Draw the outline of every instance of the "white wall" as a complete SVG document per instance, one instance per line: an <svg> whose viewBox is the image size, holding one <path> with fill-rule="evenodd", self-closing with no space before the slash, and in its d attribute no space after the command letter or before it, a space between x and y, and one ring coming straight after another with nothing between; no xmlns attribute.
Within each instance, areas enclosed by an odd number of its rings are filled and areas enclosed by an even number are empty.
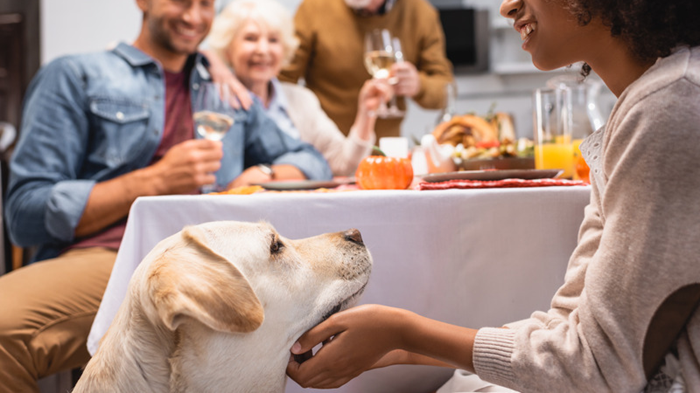
<svg viewBox="0 0 700 393"><path fill-rule="evenodd" d="M134 0L41 0L41 62L45 64L61 55L92 51L104 49L111 43L120 41L131 42L136 38L141 26L141 13ZM294 12L301 0L277 0Z"/></svg>
<svg viewBox="0 0 700 393"><path fill-rule="evenodd" d="M132 42L137 36L141 23L141 14L135 4L135 0L41 0L41 60L43 65L61 55L99 50L103 49L115 41L123 41Z"/></svg>

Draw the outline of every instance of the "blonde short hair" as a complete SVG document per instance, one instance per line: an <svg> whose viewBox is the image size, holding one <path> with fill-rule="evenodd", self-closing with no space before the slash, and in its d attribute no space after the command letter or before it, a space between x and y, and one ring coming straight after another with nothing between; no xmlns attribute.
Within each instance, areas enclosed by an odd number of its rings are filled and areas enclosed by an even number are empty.
<svg viewBox="0 0 700 393"><path fill-rule="evenodd" d="M221 11L214 21L208 39L208 45L227 65L231 66L230 62L226 55L227 49L240 29L249 21L254 21L262 24L272 31L279 32L284 52L282 66L289 64L299 44L298 40L294 34L294 25L292 17L288 10L281 4L274 0L234 0Z"/></svg>

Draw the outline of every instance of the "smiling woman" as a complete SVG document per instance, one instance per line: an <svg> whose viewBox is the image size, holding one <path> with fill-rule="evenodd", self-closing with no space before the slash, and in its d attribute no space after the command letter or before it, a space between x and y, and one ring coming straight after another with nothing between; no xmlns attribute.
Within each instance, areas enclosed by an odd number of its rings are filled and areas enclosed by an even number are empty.
<svg viewBox="0 0 700 393"><path fill-rule="evenodd" d="M545 71L581 61L589 65L619 98L606 125L587 138L579 147L590 169L591 195L579 233L577 246L569 260L564 283L553 296L550 310L533 312L530 318L501 326L472 329L431 320L405 310L378 305L366 305L334 315L302 336L292 349L293 354L302 354L322 342L324 346L303 363L291 360L286 372L303 387L326 388L338 387L366 370L397 364L420 364L462 368L438 393L477 391L490 383L523 392L700 392L700 271L697 267L700 200L700 65L700 2L693 0L504 0L500 10L504 17L512 19L534 64ZM524 263L539 264L541 255L523 255ZM501 387L490 385L489 391L504 391Z"/></svg>
<svg viewBox="0 0 700 393"><path fill-rule="evenodd" d="M215 20L208 40L211 50L207 55L212 64L211 73L218 79L228 79L231 67L242 84L261 100L271 118L289 135L311 144L321 152L329 163L334 174L340 176L352 175L360 161L370 153L376 138L374 133L375 113L381 102L389 98L391 87L384 81L367 81L361 90L358 101L359 107L353 127L347 139L321 108L318 99L311 91L300 85L281 82L276 78L282 67L290 62L298 45L291 16L282 5L272 0L236 0L227 6Z"/></svg>

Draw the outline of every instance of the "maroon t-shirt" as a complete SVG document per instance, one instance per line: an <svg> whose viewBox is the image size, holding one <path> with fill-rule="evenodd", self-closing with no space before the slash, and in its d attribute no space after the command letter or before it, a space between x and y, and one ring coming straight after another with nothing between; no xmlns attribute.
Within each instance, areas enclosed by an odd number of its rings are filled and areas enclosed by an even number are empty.
<svg viewBox="0 0 700 393"><path fill-rule="evenodd" d="M183 71L176 73L164 71L166 91L165 100L165 123L162 138L151 160L150 165L160 160L171 147L186 140L193 139L194 135L194 128L189 88L189 77L192 66L186 66ZM110 249L118 250L124 234L127 220L124 218L104 230L93 235L82 239L68 248L104 247Z"/></svg>

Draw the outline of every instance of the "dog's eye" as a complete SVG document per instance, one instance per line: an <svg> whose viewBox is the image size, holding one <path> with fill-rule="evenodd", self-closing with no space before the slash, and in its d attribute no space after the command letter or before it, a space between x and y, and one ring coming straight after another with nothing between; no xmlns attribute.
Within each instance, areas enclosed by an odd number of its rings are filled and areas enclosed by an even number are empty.
<svg viewBox="0 0 700 393"><path fill-rule="evenodd" d="M273 239L272 244L271 242L270 250L272 254L276 254L280 252L281 252L284 247L284 244L278 239Z"/></svg>

